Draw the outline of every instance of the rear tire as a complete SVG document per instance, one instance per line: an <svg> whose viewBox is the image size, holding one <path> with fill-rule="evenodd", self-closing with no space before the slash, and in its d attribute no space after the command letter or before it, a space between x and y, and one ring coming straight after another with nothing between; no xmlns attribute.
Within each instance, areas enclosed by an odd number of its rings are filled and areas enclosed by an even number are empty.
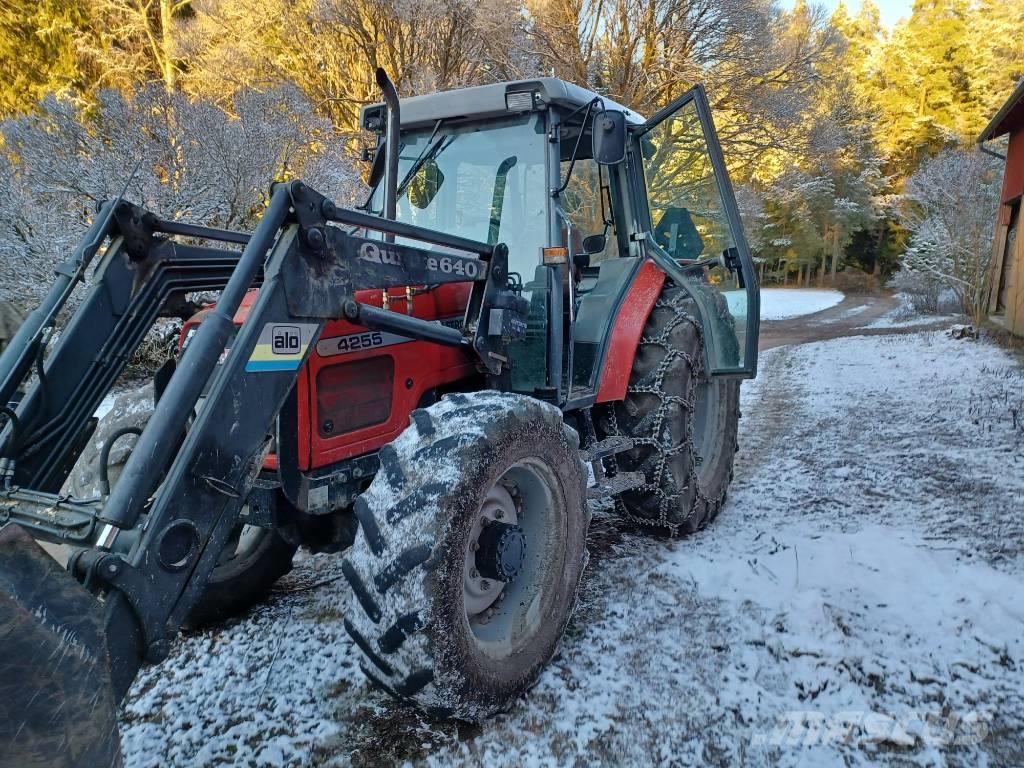
<svg viewBox="0 0 1024 768"><path fill-rule="evenodd" d="M585 538L588 522L585 467L579 457L577 433L564 425L558 408L528 397L491 392L449 396L433 406L413 412L410 425L396 441L380 450L381 468L370 487L354 504L361 529L342 566L354 593L345 626L363 655L362 669L378 686L435 714L478 722L505 708L532 685L553 654L571 615L586 557ZM490 538L519 527L525 546L517 575L505 582L476 570L484 553L494 550Z"/></svg>
<svg viewBox="0 0 1024 768"><path fill-rule="evenodd" d="M648 478L645 485L619 495L616 505L624 518L634 526L670 536L683 535L697 531L713 521L722 508L732 475L739 416L739 383L734 380L708 379L704 369L704 340L695 302L683 289L671 285L664 288L647 321L635 358L625 400L608 405L598 419L603 434L632 437L636 447L609 460L611 471L640 471ZM722 333L727 355L734 354L735 334ZM725 305L721 295L715 291L716 305ZM719 330L731 330L719 321Z"/></svg>

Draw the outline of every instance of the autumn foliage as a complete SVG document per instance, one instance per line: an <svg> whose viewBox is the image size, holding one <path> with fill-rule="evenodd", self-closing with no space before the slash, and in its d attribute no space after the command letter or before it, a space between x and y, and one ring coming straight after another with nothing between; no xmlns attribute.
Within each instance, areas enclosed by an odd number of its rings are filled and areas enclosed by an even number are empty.
<svg viewBox="0 0 1024 768"><path fill-rule="evenodd" d="M366 138L356 130L359 107L378 98L372 71L385 66L403 95L555 73L649 115L698 81L706 84L763 279L806 284L833 281L838 270L856 268L881 277L895 270L908 245L920 255L928 237L914 235L927 218L914 175L945 178L933 160L964 153L1024 72L1024 4L990 0L917 0L909 17L888 30L870 0L853 14L842 3L832 15L801 0L786 11L774 0L158 0L9 0L0 9L0 116L4 117L0 178L12 192L0 228L0 264L25 263L30 251L52 251L52 237L64 230L56 214L87 220L93 198L109 195L140 156L145 166L132 192L165 214L244 227L258 211L267 180L294 175L325 174L340 194L352 194L360 168L355 158ZM970 202L987 216L993 205L988 184Z"/></svg>

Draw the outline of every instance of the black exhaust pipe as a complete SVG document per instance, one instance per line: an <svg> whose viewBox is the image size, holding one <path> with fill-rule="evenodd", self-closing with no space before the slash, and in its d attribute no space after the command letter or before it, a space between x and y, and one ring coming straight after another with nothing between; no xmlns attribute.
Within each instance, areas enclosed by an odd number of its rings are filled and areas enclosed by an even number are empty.
<svg viewBox="0 0 1024 768"><path fill-rule="evenodd" d="M383 68L376 68L376 82L381 89L387 109L386 132L386 163L384 197L384 217L390 220L395 220L397 212L398 162L400 123L400 109L398 93L393 83ZM388 239L393 241L393 235L389 235Z"/></svg>

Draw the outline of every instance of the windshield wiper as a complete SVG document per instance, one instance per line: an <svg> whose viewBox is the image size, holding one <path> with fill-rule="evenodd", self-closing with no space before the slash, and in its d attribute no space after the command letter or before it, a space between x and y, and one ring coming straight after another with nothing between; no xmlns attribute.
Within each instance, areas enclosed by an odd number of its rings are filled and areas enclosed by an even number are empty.
<svg viewBox="0 0 1024 768"><path fill-rule="evenodd" d="M435 158L454 141L455 137L448 135L436 136L442 122L438 120L426 145L409 169L397 187L397 195L399 199L419 170L430 160ZM447 144L443 144L446 139L450 139Z"/></svg>
<svg viewBox="0 0 1024 768"><path fill-rule="evenodd" d="M410 182L413 176L426 161L437 154L436 148L432 143L441 125L444 121L439 119L435 124L426 144L419 154L409 170L399 183L396 192L396 197L400 197ZM378 190L379 181L373 185L365 202L357 208L373 213L380 213L371 209L371 203Z"/></svg>

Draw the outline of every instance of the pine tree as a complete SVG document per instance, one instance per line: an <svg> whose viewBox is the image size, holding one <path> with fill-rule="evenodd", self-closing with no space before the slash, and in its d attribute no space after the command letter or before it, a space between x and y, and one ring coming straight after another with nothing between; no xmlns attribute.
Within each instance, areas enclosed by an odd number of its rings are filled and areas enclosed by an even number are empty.
<svg viewBox="0 0 1024 768"><path fill-rule="evenodd" d="M980 131L999 108L1024 74L1024 3L1001 0L978 0L976 10L972 16L970 46L974 53L973 60L975 66L974 81L977 92L978 113L973 121L975 131Z"/></svg>
<svg viewBox="0 0 1024 768"><path fill-rule="evenodd" d="M10 0L0 5L0 117L33 110L45 94L87 91L92 74L79 58L76 42L89 32L91 18L82 4L73 0Z"/></svg>

